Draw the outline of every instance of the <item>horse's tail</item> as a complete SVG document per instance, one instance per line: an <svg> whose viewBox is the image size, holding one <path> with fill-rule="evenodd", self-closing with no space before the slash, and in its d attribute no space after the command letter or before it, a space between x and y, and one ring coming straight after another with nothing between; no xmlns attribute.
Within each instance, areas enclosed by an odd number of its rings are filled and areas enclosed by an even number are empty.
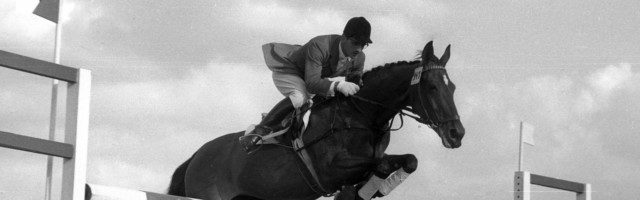
<svg viewBox="0 0 640 200"><path fill-rule="evenodd" d="M191 157L179 166L174 172L172 176L168 192L169 195L180 196L186 196L185 183L185 176L187 168L193 157Z"/></svg>

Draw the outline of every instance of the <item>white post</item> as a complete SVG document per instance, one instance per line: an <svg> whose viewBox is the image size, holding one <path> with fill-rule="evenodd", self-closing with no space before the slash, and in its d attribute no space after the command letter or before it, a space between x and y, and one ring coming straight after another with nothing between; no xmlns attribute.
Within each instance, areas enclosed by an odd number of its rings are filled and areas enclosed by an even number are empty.
<svg viewBox="0 0 640 200"><path fill-rule="evenodd" d="M523 163L524 165L523 156L523 123L521 120L520 125L520 131L519 148L519 158L518 171L523 171Z"/></svg>
<svg viewBox="0 0 640 200"><path fill-rule="evenodd" d="M515 173L514 180L514 199L517 200L531 200L530 189L531 191L531 180L530 182L531 177L529 172L523 171L518 171Z"/></svg>
<svg viewBox="0 0 640 200"><path fill-rule="evenodd" d="M577 193L577 200L591 200L591 184L585 184L585 191L581 193Z"/></svg>
<svg viewBox="0 0 640 200"><path fill-rule="evenodd" d="M64 159L62 177L62 200L80 200L84 199L85 191L88 142L89 116L90 101L91 75L90 71L83 69L78 69L78 81L75 83L69 83L67 91L67 103L65 135L65 143L74 145L74 157L69 159Z"/></svg>

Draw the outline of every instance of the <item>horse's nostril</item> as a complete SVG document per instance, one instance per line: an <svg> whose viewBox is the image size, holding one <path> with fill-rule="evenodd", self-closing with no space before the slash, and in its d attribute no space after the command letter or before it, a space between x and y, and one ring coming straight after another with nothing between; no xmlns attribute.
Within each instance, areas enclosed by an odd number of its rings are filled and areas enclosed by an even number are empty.
<svg viewBox="0 0 640 200"><path fill-rule="evenodd" d="M455 125L450 131L451 136L456 138L456 139L460 140L464 137L465 133L465 130L461 123L456 123Z"/></svg>

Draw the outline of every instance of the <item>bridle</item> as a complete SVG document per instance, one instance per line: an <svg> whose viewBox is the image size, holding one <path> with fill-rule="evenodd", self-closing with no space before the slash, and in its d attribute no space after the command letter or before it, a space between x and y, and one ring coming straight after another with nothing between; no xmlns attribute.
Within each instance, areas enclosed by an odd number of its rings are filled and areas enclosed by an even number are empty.
<svg viewBox="0 0 640 200"><path fill-rule="evenodd" d="M407 110L421 117L419 118L411 116L416 120L429 126L434 129L439 127L447 122L459 120L459 116L456 114L448 118L444 118L439 116L436 112L434 107L430 106L425 106L421 88L425 81L418 81L418 83L410 85L409 91L411 91L412 103L415 104L410 107L403 108L403 110ZM444 66L438 65L430 61L427 65L424 65L416 69L416 73L420 68L423 68L420 76L424 73L435 70L443 70L445 75L448 77L446 70ZM416 101L412 98L417 98L418 105L415 105ZM432 105L438 105L433 103L432 103ZM433 101L431 98L429 101Z"/></svg>
<svg viewBox="0 0 640 200"><path fill-rule="evenodd" d="M391 129L394 117L388 127L391 130L399 130L403 125L404 121L402 117L407 116L434 129L436 129L447 122L459 120L459 116L457 114L449 118L443 118L438 116L432 106L425 106L421 88L424 83L421 79L424 73L434 70L444 70L446 75L446 70L444 66L435 65L430 62L426 65L423 64L416 68L409 88L407 92L411 101L410 103L415 104L416 100L413 98L417 98L418 105L408 105L402 108L398 109L392 107L357 95L352 95L355 99L382 107L386 109L391 110L400 115L401 123L400 127L396 129Z"/></svg>

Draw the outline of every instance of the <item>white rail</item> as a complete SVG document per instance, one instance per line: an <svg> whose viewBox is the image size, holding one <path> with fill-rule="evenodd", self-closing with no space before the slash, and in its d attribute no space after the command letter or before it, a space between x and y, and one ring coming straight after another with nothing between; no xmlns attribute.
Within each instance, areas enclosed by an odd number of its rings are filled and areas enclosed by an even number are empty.
<svg viewBox="0 0 640 200"><path fill-rule="evenodd" d="M540 175L532 174L526 171L516 171L514 178L514 186L515 190L514 199L517 200L531 200L531 185L537 185L557 189L576 193L576 200L591 200L591 185L589 184L581 183L548 177Z"/></svg>
<svg viewBox="0 0 640 200"><path fill-rule="evenodd" d="M107 186L92 184L87 184L88 191L87 192L87 200L198 200L191 198L174 196L170 195L156 193L137 190L122 188Z"/></svg>

